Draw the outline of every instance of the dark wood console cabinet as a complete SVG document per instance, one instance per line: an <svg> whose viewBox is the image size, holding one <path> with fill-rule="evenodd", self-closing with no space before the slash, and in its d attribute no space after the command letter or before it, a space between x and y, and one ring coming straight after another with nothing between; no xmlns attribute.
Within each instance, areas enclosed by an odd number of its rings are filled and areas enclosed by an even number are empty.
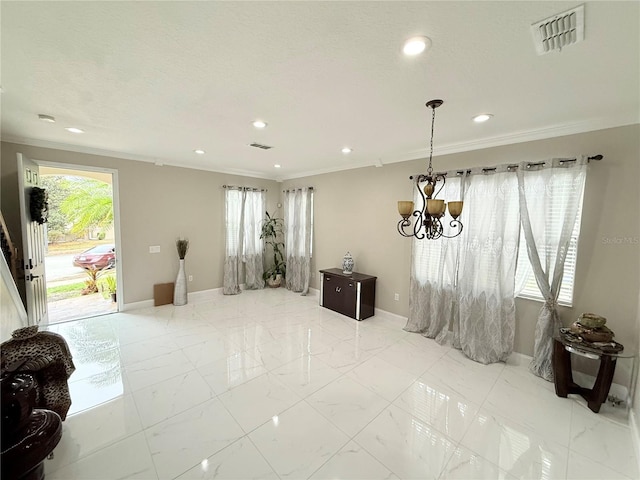
<svg viewBox="0 0 640 480"><path fill-rule="evenodd" d="M338 268L320 270L321 275L320 296L320 305L324 307L360 321L374 315L376 277L359 273L345 274Z"/></svg>

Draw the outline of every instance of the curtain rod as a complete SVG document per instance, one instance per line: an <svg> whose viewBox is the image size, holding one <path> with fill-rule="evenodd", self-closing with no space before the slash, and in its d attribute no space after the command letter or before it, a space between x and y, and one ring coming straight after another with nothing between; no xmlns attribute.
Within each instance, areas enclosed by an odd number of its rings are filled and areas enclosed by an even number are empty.
<svg viewBox="0 0 640 480"><path fill-rule="evenodd" d="M303 188L299 188L295 189L285 190L281 191L284 193L290 192L301 191L302 189ZM307 187L309 191L310 190L314 190L314 187Z"/></svg>
<svg viewBox="0 0 640 480"><path fill-rule="evenodd" d="M472 174L471 168L466 170L453 170L457 176L461 176L465 174ZM529 168L539 166L544 166L547 162L535 162L527 163L526 168ZM601 161L604 157L600 154L595 155L587 157L588 161L594 160L595 161ZM558 159L558 161L561 165L563 164L577 161L577 158L570 158L568 159ZM507 171L512 171L517 169L520 166L516 164L507 164L506 167ZM498 167L485 167L487 168L482 168L482 172L485 173L496 171ZM447 172L437 172L433 175L447 175ZM412 180L419 175L424 175L422 174L415 174L408 177Z"/></svg>
<svg viewBox="0 0 640 480"><path fill-rule="evenodd" d="M269 190L265 189L260 189L253 187L248 187L229 185L222 185L223 190L224 189L235 189L247 191L257 191L266 192Z"/></svg>

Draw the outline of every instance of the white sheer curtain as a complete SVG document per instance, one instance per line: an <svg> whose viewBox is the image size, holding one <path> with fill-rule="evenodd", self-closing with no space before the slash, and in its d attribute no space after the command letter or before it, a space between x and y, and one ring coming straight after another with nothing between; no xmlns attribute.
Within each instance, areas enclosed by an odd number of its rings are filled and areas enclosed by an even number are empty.
<svg viewBox="0 0 640 480"><path fill-rule="evenodd" d="M249 289L264 288L263 271L263 240L259 238L262 215L265 210L266 198L265 192L244 188L232 188L228 187L225 191L225 206L226 250L224 266L223 289L223 295L233 295L241 293L240 284L243 262L245 266L245 287Z"/></svg>
<svg viewBox="0 0 640 480"><path fill-rule="evenodd" d="M263 263L264 240L260 238L261 228L261 223L264 216L266 201L266 192L262 191L247 191L245 199L244 212L243 232L244 252L243 258L245 263L245 285L247 289L260 289L264 288L265 284L263 277L264 268Z"/></svg>
<svg viewBox="0 0 640 480"><path fill-rule="evenodd" d="M286 265L286 285L287 289L307 295L309 289L310 273L310 263L311 253L313 189L305 187L300 189L285 192L284 199L284 222Z"/></svg>
<svg viewBox="0 0 640 480"><path fill-rule="evenodd" d="M411 332L415 332L434 339L441 344L446 342L456 313L456 278L460 237L433 240L414 240L412 248L412 264L410 281L409 310L408 320L404 330ZM462 180L458 177L448 179L439 197L449 199L462 199ZM414 204L416 209L420 209L423 201L419 192L414 188ZM447 214L444 223L445 235L452 235L452 230L449 224L450 219Z"/></svg>
<svg viewBox="0 0 640 480"><path fill-rule="evenodd" d="M465 195L463 230L461 242L458 288L458 326L454 330L454 345L462 350L469 358L485 364L503 361L512 353L515 333L515 275L520 225L517 180L516 174L503 165L486 173L472 171Z"/></svg>
<svg viewBox="0 0 640 480"><path fill-rule="evenodd" d="M420 333L443 344L453 331L452 344L463 351L470 359L486 364L505 360L513 350L515 322L514 282L519 233L517 177L504 166L486 173L475 171L464 181L451 175L440 197L451 200L463 198L465 203L460 219L464 226L462 234L452 239L424 240L414 239L412 269L410 287L410 312L405 330ZM416 206L421 206L421 198L416 194Z"/></svg>
<svg viewBox="0 0 640 480"><path fill-rule="evenodd" d="M239 284L241 256L242 252L241 231L241 226L243 222L243 191L240 190L227 188L225 191L225 208L226 246L224 266L223 289L223 294L228 295L235 295L241 292Z"/></svg>
<svg viewBox="0 0 640 480"><path fill-rule="evenodd" d="M526 240L528 259L545 302L540 311L535 331L534 356L529 369L535 374L548 380L554 380L551 360L553 332L560 326L557 309L557 301L562 283L566 255L583 197L588 159L583 157L573 162L563 162L554 158L551 166L542 169L528 168L526 164L520 164L517 174L519 193L519 202L522 219L522 228Z"/></svg>

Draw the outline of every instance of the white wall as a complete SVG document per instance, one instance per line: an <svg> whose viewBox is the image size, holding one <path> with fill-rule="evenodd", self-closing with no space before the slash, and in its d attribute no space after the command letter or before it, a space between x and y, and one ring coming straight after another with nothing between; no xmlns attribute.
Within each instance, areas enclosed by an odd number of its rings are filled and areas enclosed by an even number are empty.
<svg viewBox="0 0 640 480"><path fill-rule="evenodd" d="M153 299L153 285L157 283L174 282L179 264L174 240L179 237L190 238L190 248L186 258L186 273L193 276L193 282L188 283L189 293L222 287L225 242L224 231L224 195L223 184L243 185L268 189L267 206L269 211L273 212L280 197L281 185L273 181L170 166L156 166L151 163L44 148L13 144L2 142L2 169L1 207L12 238L20 239L19 215L17 204L17 186L16 153L20 152L34 160L114 169L118 171L120 206L121 249L119 255L123 276L123 292L125 304ZM153 245L161 246L160 254L149 254L149 247Z"/></svg>
<svg viewBox="0 0 640 480"><path fill-rule="evenodd" d="M604 154L604 160L590 164L586 187L576 273L574 308L560 307L560 315L565 324L571 323L583 312L595 312L608 318L608 325L629 351L638 351L638 292L640 288L640 274L637 267L640 248L640 224L638 215L640 164L640 124L575 135L434 157L434 169L442 170L541 160L557 157L571 158L581 154ZM318 269L340 266L343 255L348 250L354 255L356 271L377 276L376 307L404 316L408 315L408 301L411 239L402 238L395 229L400 218L397 213L396 200L412 199L412 185L408 176L426 171L426 160L387 164L381 168L370 167L307 177L284 182L284 188L311 186L315 188L313 286L318 286ZM535 324L541 304L535 301L516 299L517 315L515 351L532 356ZM394 301L394 293L399 293L401 301Z"/></svg>

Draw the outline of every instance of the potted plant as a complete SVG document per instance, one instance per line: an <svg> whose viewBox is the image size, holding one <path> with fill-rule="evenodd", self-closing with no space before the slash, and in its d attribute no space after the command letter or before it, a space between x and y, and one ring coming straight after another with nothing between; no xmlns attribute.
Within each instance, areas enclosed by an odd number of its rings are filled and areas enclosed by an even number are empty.
<svg viewBox="0 0 640 480"><path fill-rule="evenodd" d="M106 294L105 297L106 299L106 295L110 295L112 302L116 303L116 296L117 284L115 275L107 275L102 280L102 287L103 295Z"/></svg>
<svg viewBox="0 0 640 480"><path fill-rule="evenodd" d="M273 254L273 264L266 268L263 274L263 278L269 287L276 288L281 286L283 278L286 276L286 264L284 260L284 243L278 239L283 237L283 219L272 216L267 212L265 212L266 217L263 221L261 229L260 239L264 239L266 245L271 247Z"/></svg>

